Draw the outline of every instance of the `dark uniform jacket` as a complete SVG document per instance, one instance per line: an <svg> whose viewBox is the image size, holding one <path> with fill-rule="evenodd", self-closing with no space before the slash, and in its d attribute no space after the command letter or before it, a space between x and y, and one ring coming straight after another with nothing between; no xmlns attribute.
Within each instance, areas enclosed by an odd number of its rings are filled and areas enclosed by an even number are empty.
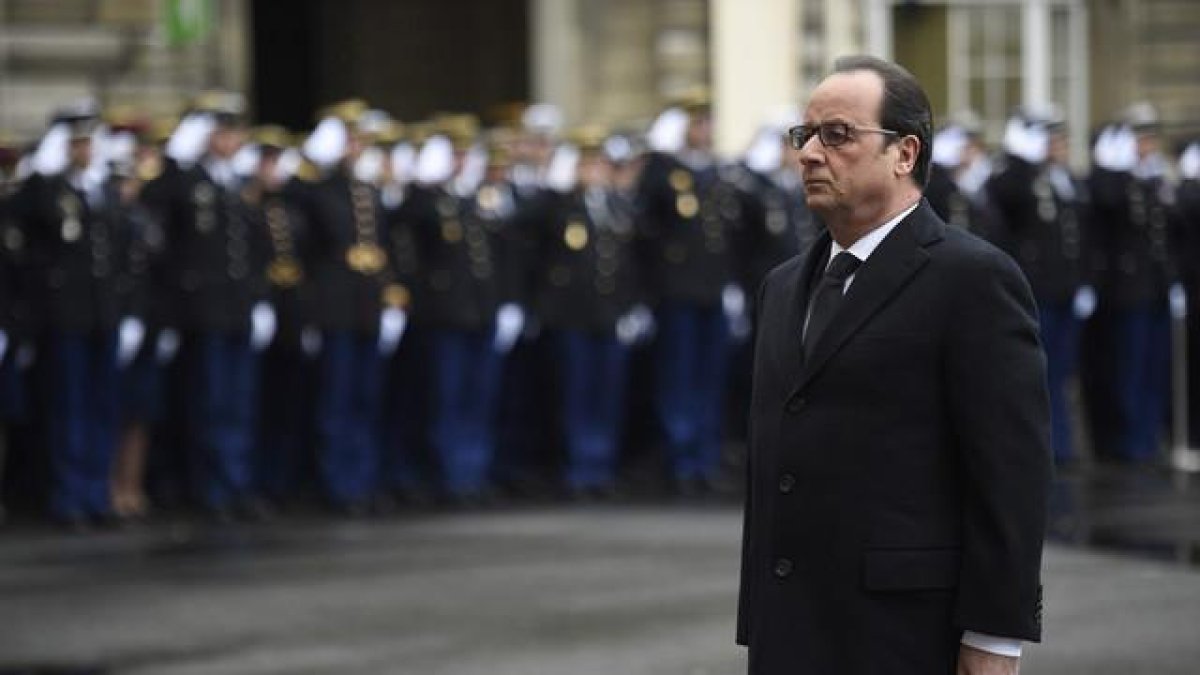
<svg viewBox="0 0 1200 675"><path fill-rule="evenodd" d="M492 326L499 306L506 294L505 283L495 252L496 215L492 213L491 197L483 197L484 192L468 197L457 197L441 187L418 186L413 189L397 217L410 234L419 271L413 286L413 322L438 329L485 330Z"/></svg>
<svg viewBox="0 0 1200 675"><path fill-rule="evenodd" d="M377 333L386 290L396 279L389 250L385 218L376 189L338 169L317 182L296 187L296 193L303 202L309 234L308 238L311 254L307 267L311 287L312 317L318 326L326 330L347 331L370 335Z"/></svg>
<svg viewBox="0 0 1200 675"><path fill-rule="evenodd" d="M582 191L548 195L535 257L537 261L535 310L541 322L548 328L604 332L613 330L618 320L640 300L635 252L632 204L611 191L601 190L585 195Z"/></svg>
<svg viewBox="0 0 1200 675"><path fill-rule="evenodd" d="M115 207L116 195L102 183L90 188L90 196L74 186L64 173L50 177L35 174L28 178L15 198L15 217L20 221L28 247L25 286L28 304L33 311L38 329L57 332L86 333L111 330L117 325L123 310L119 282L122 275L123 251L128 242L128 228Z"/></svg>
<svg viewBox="0 0 1200 675"><path fill-rule="evenodd" d="M1091 258L1086 247L1085 232L1087 218L1086 197L1082 186L1064 173L1063 178L1071 182L1068 187L1056 187L1049 169L1012 156L1006 156L985 186L993 216L992 242L1013 256L1025 274L1039 304L1058 305L1069 303L1080 286L1090 280L1089 262Z"/></svg>
<svg viewBox="0 0 1200 675"><path fill-rule="evenodd" d="M1193 297L1197 297L1197 291L1200 291L1200 180L1190 179L1181 182L1176 193L1176 201L1174 213L1175 229L1182 244L1183 255L1180 264L1180 273Z"/></svg>
<svg viewBox="0 0 1200 675"><path fill-rule="evenodd" d="M159 178L160 184L151 189L151 202L161 202L165 240L163 268L172 301L165 309L165 321L187 332L243 333L249 331L251 308L265 298L263 268L265 260L265 239L262 232L252 227L238 186L223 187L212 178L201 163L189 168L172 170Z"/></svg>
<svg viewBox="0 0 1200 675"><path fill-rule="evenodd" d="M889 234L858 270L840 308L803 363L801 335L813 281L829 259L829 235L769 275L760 293L750 424L748 480L737 640L748 647L751 674L790 675L797 672L848 675L952 675L963 630L1033 641L1040 639L1040 562L1050 473L1049 416L1044 364L1030 289L1012 259L967 232L946 226L924 202Z"/></svg>
<svg viewBox="0 0 1200 675"><path fill-rule="evenodd" d="M1176 261L1172 253L1171 232L1167 205L1168 187L1162 178L1140 179L1128 172L1114 172L1096 166L1089 177L1088 191L1092 198L1093 210L1092 227L1097 246L1101 252L1099 277L1101 301L1118 310L1164 303L1168 285L1177 280Z"/></svg>
<svg viewBox="0 0 1200 675"><path fill-rule="evenodd" d="M752 170L745 166L738 166L735 175L735 182L741 202L741 226L737 231L737 253L740 284L749 294L755 291L771 269L794 256L801 248L809 245L818 233L818 225L806 205L802 187L798 184L795 190L787 190L776 182L773 177Z"/></svg>
<svg viewBox="0 0 1200 675"><path fill-rule="evenodd" d="M243 189L243 199L246 205L250 226L256 231L265 234L267 253L265 273L268 299L276 314L277 326L274 343L294 350L300 348L300 337L304 328L310 324L308 298L311 291L307 266L313 254L307 240L308 233L303 214L287 187L279 191L268 191L253 181Z"/></svg>
<svg viewBox="0 0 1200 675"><path fill-rule="evenodd" d="M5 331L9 339L8 353L14 352L16 340L24 331L24 317L26 305L21 291L22 273L26 248L26 237L17 218L15 197L19 184L14 181L10 182L0 176L0 330Z"/></svg>
<svg viewBox="0 0 1200 675"><path fill-rule="evenodd" d="M740 204L732 184L723 179L715 165L696 171L671 155L655 153L648 156L638 189L639 229L643 247L642 257L647 291L653 301L708 306L720 303L724 286L737 280L732 248L732 232L740 220Z"/></svg>

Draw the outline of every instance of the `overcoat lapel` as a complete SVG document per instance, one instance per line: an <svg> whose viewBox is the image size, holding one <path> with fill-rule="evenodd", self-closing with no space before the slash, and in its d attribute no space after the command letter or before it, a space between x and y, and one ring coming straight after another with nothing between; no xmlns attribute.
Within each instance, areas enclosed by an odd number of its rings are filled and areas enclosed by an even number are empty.
<svg viewBox="0 0 1200 675"><path fill-rule="evenodd" d="M929 256L924 247L941 238L942 225L927 203L923 199L921 204L890 233L856 272L852 283L839 309L813 348L811 356L803 365L798 383L792 394L802 391L815 375L819 373L833 355L875 314L893 298L928 261Z"/></svg>
<svg viewBox="0 0 1200 675"><path fill-rule="evenodd" d="M784 333L784 342L778 346L783 372L787 374L791 381L796 381L801 375L803 364L803 348L802 339L805 317L807 316L811 285L817 266L828 262L831 239L827 231L823 231L808 249L795 277L789 281L791 295L786 305L787 313L785 317L787 329Z"/></svg>

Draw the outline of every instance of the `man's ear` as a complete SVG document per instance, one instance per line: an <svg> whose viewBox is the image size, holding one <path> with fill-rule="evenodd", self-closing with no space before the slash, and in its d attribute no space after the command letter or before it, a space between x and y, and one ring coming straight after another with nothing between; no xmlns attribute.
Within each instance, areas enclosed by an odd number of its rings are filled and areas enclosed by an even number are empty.
<svg viewBox="0 0 1200 675"><path fill-rule="evenodd" d="M921 141L915 136L911 135L907 135L897 140L898 156L896 166L896 173L902 176L911 175L915 169L915 165L921 148Z"/></svg>

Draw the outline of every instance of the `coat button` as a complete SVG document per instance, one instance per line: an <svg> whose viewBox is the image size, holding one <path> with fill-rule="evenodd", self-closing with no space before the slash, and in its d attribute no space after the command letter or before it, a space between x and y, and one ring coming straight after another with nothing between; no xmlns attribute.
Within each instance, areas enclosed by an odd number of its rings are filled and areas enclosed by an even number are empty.
<svg viewBox="0 0 1200 675"><path fill-rule="evenodd" d="M789 399L786 405L787 412L798 413L806 406L807 402L805 398L801 397L794 397Z"/></svg>
<svg viewBox="0 0 1200 675"><path fill-rule="evenodd" d="M790 494L794 488L796 483L795 476L789 473L784 473L779 480L779 491L783 494Z"/></svg>
<svg viewBox="0 0 1200 675"><path fill-rule="evenodd" d="M774 574L779 578L785 578L789 576L793 569L793 562L787 558L780 558L776 560L774 568Z"/></svg>

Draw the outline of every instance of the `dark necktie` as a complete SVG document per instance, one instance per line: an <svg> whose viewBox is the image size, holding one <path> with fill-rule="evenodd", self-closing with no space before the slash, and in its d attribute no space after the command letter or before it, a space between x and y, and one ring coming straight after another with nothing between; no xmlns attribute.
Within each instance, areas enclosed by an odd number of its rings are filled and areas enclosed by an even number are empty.
<svg viewBox="0 0 1200 675"><path fill-rule="evenodd" d="M810 357L814 347L836 313L843 299L846 280L857 270L861 261L848 252L844 251L836 255L826 268L812 297L809 318L803 341L805 358Z"/></svg>

